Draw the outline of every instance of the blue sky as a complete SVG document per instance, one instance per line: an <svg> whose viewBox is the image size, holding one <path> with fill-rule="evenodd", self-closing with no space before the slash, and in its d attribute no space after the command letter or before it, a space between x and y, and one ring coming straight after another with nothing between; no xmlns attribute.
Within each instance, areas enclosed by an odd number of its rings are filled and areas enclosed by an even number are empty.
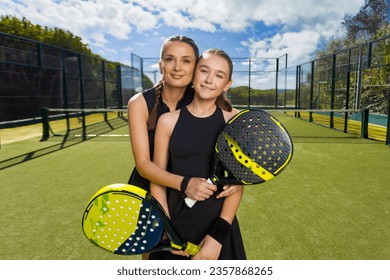
<svg viewBox="0 0 390 280"><path fill-rule="evenodd" d="M356 15L365 0L215 0L22 0L2 0L0 4L1 15L12 15L20 18L25 17L33 23L45 26L63 28L82 38L94 52L109 60L130 64L130 54L134 53L142 57L157 57L162 42L166 37L176 34L182 34L193 38L198 44L201 51L214 47L222 48L233 57L258 57L275 58L287 53L289 57L289 65L292 66L309 61L317 50L323 47L323 43L343 35L341 22L345 13Z"/></svg>

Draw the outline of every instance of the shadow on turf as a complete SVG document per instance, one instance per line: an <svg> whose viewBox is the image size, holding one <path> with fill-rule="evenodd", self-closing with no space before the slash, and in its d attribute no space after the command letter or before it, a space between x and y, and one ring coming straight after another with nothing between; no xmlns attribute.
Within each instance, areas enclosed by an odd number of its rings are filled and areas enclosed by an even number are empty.
<svg viewBox="0 0 390 280"><path fill-rule="evenodd" d="M123 126L127 125L127 121L114 120L95 124L88 126L88 131L89 135L96 135L94 136L89 136L84 139L80 136L83 130L79 129L72 130L64 134L65 135L54 134L53 141L60 141L62 142L45 148L40 149L26 153L4 160L0 161L0 170L1 170L23 163L55 152L84 142L95 138L100 135L108 133ZM42 138L41 141L48 141L49 139Z"/></svg>

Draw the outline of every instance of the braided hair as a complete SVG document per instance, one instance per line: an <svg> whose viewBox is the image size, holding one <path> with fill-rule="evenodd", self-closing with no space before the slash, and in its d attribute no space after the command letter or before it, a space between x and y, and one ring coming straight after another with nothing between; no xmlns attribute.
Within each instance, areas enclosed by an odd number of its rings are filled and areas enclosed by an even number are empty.
<svg viewBox="0 0 390 280"><path fill-rule="evenodd" d="M161 79L154 87L156 93L155 102L151 112L150 113L148 121L148 129L150 130L154 130L157 122L157 108L160 103L161 96L163 91L164 79ZM199 51L198 47L194 41L190 38L182 35L175 35L168 38L163 42L160 53L160 61L163 59L164 55L165 48L168 43L176 41L178 42L182 42L188 44L193 50L195 54L195 56L198 60L199 55Z"/></svg>

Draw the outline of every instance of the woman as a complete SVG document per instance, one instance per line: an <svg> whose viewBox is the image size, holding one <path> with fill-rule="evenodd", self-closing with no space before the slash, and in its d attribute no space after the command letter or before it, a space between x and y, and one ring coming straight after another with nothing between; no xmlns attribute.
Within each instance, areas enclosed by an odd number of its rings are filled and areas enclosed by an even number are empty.
<svg viewBox="0 0 390 280"><path fill-rule="evenodd" d="M166 112L174 111L190 103L193 98L193 90L190 85L192 81L194 71L199 55L199 51L197 46L193 40L185 36L176 35L165 40L161 48L159 65L162 76L162 80L154 87L132 97L128 103L129 128L131 145L136 167L130 176L129 183L148 190L150 180L158 184L169 186L175 189L179 190L184 178L185 177L169 173L152 162L155 126L159 117ZM216 190L215 186L206 182L204 178L192 178L188 183L186 191L187 196L196 200L201 201L210 197ZM224 197L234 192L237 188L227 188L218 197Z"/></svg>
<svg viewBox="0 0 390 280"><path fill-rule="evenodd" d="M195 94L192 102L178 111L165 114L159 119L156 130L154 162L163 169L170 167L171 172L179 174L186 178L197 177L207 178L210 167L210 160L213 155L215 141L229 119L235 115L238 111L232 108L225 94L232 83L232 61L226 53L220 50L212 49L203 53L196 67L193 83ZM216 193L190 208L184 205L185 186L182 186L182 190L171 190L168 194L164 185L158 185L154 181L151 185L151 193L161 204L168 213L173 224L182 238L203 247L192 259L246 259L245 252L238 223L236 218L236 214L243 192L243 188L237 188L235 192L222 199L216 199ZM186 253L179 251L174 252L161 252L151 253L150 259L189 259Z"/></svg>
<svg viewBox="0 0 390 280"><path fill-rule="evenodd" d="M155 126L159 117L163 114L167 112L173 111L189 104L193 98L193 89L190 85L192 81L194 71L199 55L199 51L197 46L193 40L185 36L176 35L165 40L161 48L159 65L162 76L162 80L154 87L137 94L130 99L128 103L129 128L131 144L136 167L133 170L128 183L142 188L149 191L151 181L180 190L180 186L184 184L188 185L185 194L189 197L198 201L202 201L208 198L216 191L216 187L202 178L192 178L183 182L185 177L170 173L153 163L151 159L154 151L154 138ZM223 197L235 192L237 188L225 186L225 190L217 196ZM149 256L146 254L141 257L146 260Z"/></svg>

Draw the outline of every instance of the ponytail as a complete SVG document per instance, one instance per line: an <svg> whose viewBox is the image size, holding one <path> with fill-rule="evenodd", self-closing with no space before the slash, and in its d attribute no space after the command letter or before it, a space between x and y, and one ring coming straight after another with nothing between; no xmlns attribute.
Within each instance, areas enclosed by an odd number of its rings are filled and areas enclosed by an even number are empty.
<svg viewBox="0 0 390 280"><path fill-rule="evenodd" d="M215 104L219 107L226 111L231 112L233 108L232 107L231 102L228 98L226 92L222 92L217 98Z"/></svg>

